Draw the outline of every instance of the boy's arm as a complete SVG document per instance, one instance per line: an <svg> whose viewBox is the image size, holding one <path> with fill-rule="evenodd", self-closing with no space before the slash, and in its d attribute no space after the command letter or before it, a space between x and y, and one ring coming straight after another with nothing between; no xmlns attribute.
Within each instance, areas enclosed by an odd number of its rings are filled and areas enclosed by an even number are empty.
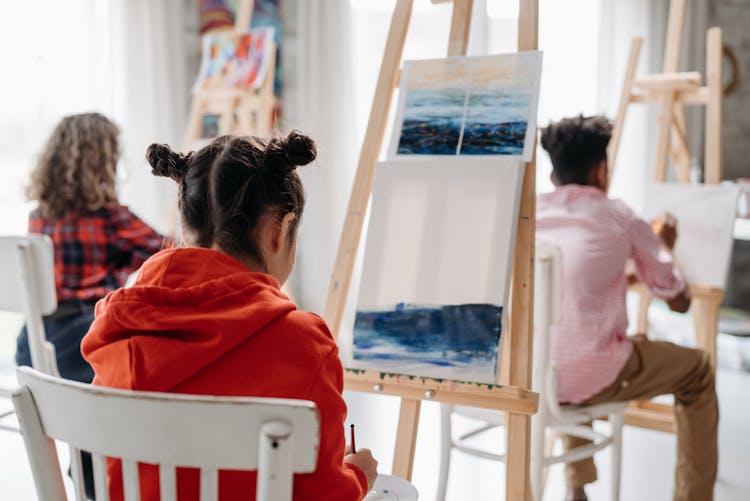
<svg viewBox="0 0 750 501"><path fill-rule="evenodd" d="M639 218L634 216L630 224L631 242L631 256L635 264L637 277L645 283L653 295L665 300L672 311L685 312L690 307L690 295L685 283L676 270L672 259L671 250L676 239L676 227L674 223L669 221L663 221L655 228Z"/></svg>

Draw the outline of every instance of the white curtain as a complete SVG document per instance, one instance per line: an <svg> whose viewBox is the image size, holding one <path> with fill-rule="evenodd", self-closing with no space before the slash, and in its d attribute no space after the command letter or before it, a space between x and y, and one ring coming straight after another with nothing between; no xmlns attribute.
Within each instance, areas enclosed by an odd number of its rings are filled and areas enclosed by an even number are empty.
<svg viewBox="0 0 750 501"><path fill-rule="evenodd" d="M30 205L24 200L23 191L36 158L56 123L65 115L93 111L99 111L113 118L121 128L124 151L119 171L121 175L120 192L122 200L162 232L170 228L174 204L172 183L155 179L149 174L144 158L147 145L155 141L170 142L178 147L189 102L188 88L196 70L187 71L187 49L197 45L197 23L197 0L36 0L32 2L15 2L0 19L0 43L4 47L3 58L8 71L0 98L0 154L0 234L25 233Z"/></svg>
<svg viewBox="0 0 750 501"><path fill-rule="evenodd" d="M113 58L116 62L112 77L112 84L119 96L114 114L123 129L124 154L123 163L125 174L120 186L121 199L156 228L164 232L173 230L176 213L175 185L173 181L152 176L145 160L146 147L153 142L165 142L179 149L189 106L191 81L194 77L195 69L187 67L191 54L199 44L197 32L197 9L194 1L172 0L114 0L112 22ZM194 26L189 22L196 18Z"/></svg>
<svg viewBox="0 0 750 501"><path fill-rule="evenodd" d="M349 3L341 0L320 0L313 2L286 2L282 4L288 17L285 25L286 39L293 41L283 46L286 76L284 86L284 129L298 128L315 139L318 145L318 161L299 170L307 191L307 202L299 236L297 265L291 282L294 298L306 309L321 312L334 260L358 155L359 143L353 131L357 123L356 110L352 109L353 98L349 22Z"/></svg>

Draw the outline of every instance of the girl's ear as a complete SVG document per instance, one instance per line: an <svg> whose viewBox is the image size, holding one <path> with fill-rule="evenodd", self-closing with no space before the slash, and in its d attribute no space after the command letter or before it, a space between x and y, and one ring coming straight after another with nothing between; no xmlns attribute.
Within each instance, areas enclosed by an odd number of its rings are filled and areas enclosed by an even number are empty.
<svg viewBox="0 0 750 501"><path fill-rule="evenodd" d="M285 246L285 242L289 242L288 238L292 229L293 223L296 216L290 212L285 214L279 225L278 230L272 243L273 245L273 251L276 253L280 252Z"/></svg>

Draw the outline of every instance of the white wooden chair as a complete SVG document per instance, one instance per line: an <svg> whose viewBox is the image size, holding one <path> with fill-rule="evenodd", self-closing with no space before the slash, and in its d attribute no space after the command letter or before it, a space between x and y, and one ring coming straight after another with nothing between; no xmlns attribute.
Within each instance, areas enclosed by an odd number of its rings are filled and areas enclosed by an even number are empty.
<svg viewBox="0 0 750 501"><path fill-rule="evenodd" d="M121 458L126 501L140 500L137 462L160 465L160 493L162 501L173 501L176 497L175 467L200 468L200 500L206 501L216 500L218 495L218 469L258 471L257 500L262 501L289 501L292 496L293 473L312 473L316 467L319 438L319 417L315 404L309 401L266 398L217 397L119 390L94 386L52 377L27 367L18 368L19 389L13 393L13 400L31 465L39 501L62 501L67 500L54 440L68 443L75 451L83 449L92 453L97 501L108 501L106 457ZM72 462L78 500L84 500L79 466Z"/></svg>
<svg viewBox="0 0 750 501"><path fill-rule="evenodd" d="M612 457L612 471L611 500L619 501L622 439L622 432L626 403L615 403L590 406L563 406L558 403L555 371L549 360L549 327L559 320L561 291L561 266L559 249L547 246L538 246L536 250L535 271L534 344L533 389L539 393L539 412L532 417L531 460L531 478L533 498L538 501L543 497L545 479L544 468L557 463L571 463L591 456L610 445ZM504 426L504 415L500 412L461 406L443 405L441 420L441 455L438 494L436 499L443 501L445 497L450 466L450 457L453 449L477 457L499 461L505 461L505 455L492 452L467 444L467 440L499 426ZM592 440L593 443L554 455L546 449L546 435L548 431L563 433ZM483 425L458 437L452 437L452 415L457 415L484 421ZM610 434L595 431L585 423L607 417L610 422Z"/></svg>
<svg viewBox="0 0 750 501"><path fill-rule="evenodd" d="M54 275L54 253L52 241L46 236L40 235L17 236L0 237L0 310L22 313L26 324L33 367L43 372L58 375L54 345L46 341L43 316L53 313L57 308ZM10 398L12 390L7 388L0 388L0 397ZM0 429L14 431L18 431L16 427L0 424ZM14 412L10 411L0 414L0 420L9 416Z"/></svg>

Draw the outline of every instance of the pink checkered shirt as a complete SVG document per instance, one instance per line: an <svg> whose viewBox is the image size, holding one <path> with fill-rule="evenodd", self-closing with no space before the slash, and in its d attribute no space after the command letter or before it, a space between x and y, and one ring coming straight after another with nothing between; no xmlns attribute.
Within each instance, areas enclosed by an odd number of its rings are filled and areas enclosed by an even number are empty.
<svg viewBox="0 0 750 501"><path fill-rule="evenodd" d="M562 296L561 321L551 329L550 357L556 367L558 399L564 403L580 403L595 395L614 381L632 352L632 343L626 338L627 322L626 302L627 280L625 269L627 259L632 258L639 279L646 284L655 296L671 300L686 286L674 267L670 254L663 249L650 224L641 219L621 201L608 199L604 192L594 187L575 185L566 185L537 198L537 242L559 247L562 254Z"/></svg>

